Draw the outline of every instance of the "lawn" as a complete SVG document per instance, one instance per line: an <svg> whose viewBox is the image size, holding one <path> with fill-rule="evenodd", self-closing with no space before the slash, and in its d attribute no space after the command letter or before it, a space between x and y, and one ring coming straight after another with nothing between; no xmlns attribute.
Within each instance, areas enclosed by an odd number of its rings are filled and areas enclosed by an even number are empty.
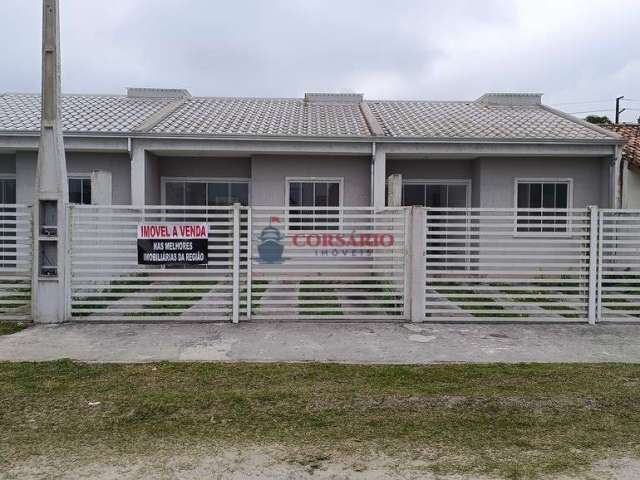
<svg viewBox="0 0 640 480"><path fill-rule="evenodd" d="M97 365L61 361L50 363L0 363L0 469L42 455L54 457L70 451L89 458L118 453L175 452L203 447L280 445L326 458L375 452L399 458L425 458L427 470L437 473L483 473L516 479L563 473L580 473L594 461L615 456L640 456L640 365L568 365L564 364L393 366L353 366L329 364L182 364Z"/></svg>
<svg viewBox="0 0 640 480"><path fill-rule="evenodd" d="M14 322L0 321L0 335L9 335L18 332L27 328L29 326L25 323L21 322Z"/></svg>

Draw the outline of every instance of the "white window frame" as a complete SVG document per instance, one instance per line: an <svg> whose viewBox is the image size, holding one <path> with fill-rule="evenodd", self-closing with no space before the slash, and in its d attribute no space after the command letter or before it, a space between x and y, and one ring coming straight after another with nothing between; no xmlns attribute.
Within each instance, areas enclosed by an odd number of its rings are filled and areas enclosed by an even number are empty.
<svg viewBox="0 0 640 480"><path fill-rule="evenodd" d="M16 204L17 202L17 179L16 174L9 173L7 174L0 174L0 180L14 180L16 183Z"/></svg>
<svg viewBox="0 0 640 480"><path fill-rule="evenodd" d="M288 213L290 209L294 209L297 207L293 207L289 204L290 198L290 183L339 183L339 203L338 207L342 208L344 204L344 177L291 177L287 176L285 179L285 210L287 213L285 221L285 227L288 232L289 230L289 215ZM341 209L338 213L339 217L339 223L338 228L342 230L343 220L343 214ZM320 209L321 207L316 207Z"/></svg>
<svg viewBox="0 0 640 480"><path fill-rule="evenodd" d="M572 228L571 213L567 214L566 230L555 232L530 232L518 231L518 221L517 217L518 203L518 184L553 184L564 183L568 185L567 192L567 209L570 211L573 207L573 177L560 178L554 177L516 177L514 181L513 193L515 214L514 223L514 236L525 237L544 237L571 236ZM541 212L545 209L540 208Z"/></svg>
<svg viewBox="0 0 640 480"><path fill-rule="evenodd" d="M404 185L466 185L466 195L465 208L471 208L472 190L472 180L470 179L403 179L402 184L403 188L401 194L401 202L404 207Z"/></svg>
<svg viewBox="0 0 640 480"><path fill-rule="evenodd" d="M91 174L83 173L68 173L67 176L67 183L69 179L70 180L89 180L91 184L91 192L92 202L93 200L93 187L92 176ZM76 205L84 205L82 204L73 204ZM86 205L88 204L83 204Z"/></svg>
<svg viewBox="0 0 640 480"><path fill-rule="evenodd" d="M166 184L173 182L198 183L244 183L248 184L248 206L251 206L252 192L252 183L251 178L235 177L167 177L163 176L161 179L161 204L166 206Z"/></svg>

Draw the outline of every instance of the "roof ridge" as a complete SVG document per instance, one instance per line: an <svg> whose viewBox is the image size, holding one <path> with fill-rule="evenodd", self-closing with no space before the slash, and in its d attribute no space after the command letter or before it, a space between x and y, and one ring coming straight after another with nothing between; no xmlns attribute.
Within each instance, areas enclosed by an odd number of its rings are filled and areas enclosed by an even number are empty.
<svg viewBox="0 0 640 480"><path fill-rule="evenodd" d="M605 128L596 125L569 114L561 111L549 106L544 104L540 104L539 107L553 114L557 115L570 121L597 132L605 135L610 138L618 140L623 140L622 136Z"/></svg>
<svg viewBox="0 0 640 480"><path fill-rule="evenodd" d="M134 128L134 132L140 133L144 133L148 132L170 116L182 106L186 103L189 97L183 97L175 100L151 115L145 120L139 124L137 128Z"/></svg>

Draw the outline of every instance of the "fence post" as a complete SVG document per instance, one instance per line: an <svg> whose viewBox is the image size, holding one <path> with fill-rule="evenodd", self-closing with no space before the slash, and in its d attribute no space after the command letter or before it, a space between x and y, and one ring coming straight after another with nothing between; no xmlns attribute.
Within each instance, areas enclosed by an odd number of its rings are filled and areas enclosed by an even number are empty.
<svg viewBox="0 0 640 480"><path fill-rule="evenodd" d="M426 210L422 207L411 207L411 243L409 263L410 265L410 286L411 322L423 322L425 319L425 273L426 265L425 261L426 227Z"/></svg>
<svg viewBox="0 0 640 480"><path fill-rule="evenodd" d="M252 211L251 207L247 207L247 236L246 279L246 311L247 319L250 320L252 312Z"/></svg>
<svg viewBox="0 0 640 480"><path fill-rule="evenodd" d="M597 305L598 283L598 245L599 235L598 220L599 214L597 206L589 206L590 222L590 226L589 233L590 237L589 260L589 289L588 320L590 325L595 325L597 318Z"/></svg>
<svg viewBox="0 0 640 480"><path fill-rule="evenodd" d="M240 296L240 203L235 203L232 210L233 214L233 240L232 263L232 323L239 323L239 316L240 304L239 300Z"/></svg>
<svg viewBox="0 0 640 480"><path fill-rule="evenodd" d="M64 321L71 321L72 313L71 305L72 303L72 289L71 285L72 281L72 253L73 231L73 205L71 204L66 205L67 213L66 223L67 233L66 254L64 259L65 265L65 273L66 271L64 286Z"/></svg>

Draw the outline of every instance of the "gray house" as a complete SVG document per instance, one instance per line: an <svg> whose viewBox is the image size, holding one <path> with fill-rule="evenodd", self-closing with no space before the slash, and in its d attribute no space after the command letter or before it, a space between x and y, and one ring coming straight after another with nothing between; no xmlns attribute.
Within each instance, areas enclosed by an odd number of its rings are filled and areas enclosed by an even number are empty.
<svg viewBox="0 0 640 480"><path fill-rule="evenodd" d="M129 89L126 95L64 95L62 105L71 203L154 205L224 205L238 202L249 205L328 206L385 206L387 180L392 174L401 187L401 204L443 207L551 207L620 206L618 179L623 141L617 134L597 127L541 104L541 94L487 94L474 101L368 101L358 94L306 94L304 98L224 98L194 97L184 90L140 89ZM32 204L40 119L40 96L31 94L1 94L0 99L0 203Z"/></svg>

